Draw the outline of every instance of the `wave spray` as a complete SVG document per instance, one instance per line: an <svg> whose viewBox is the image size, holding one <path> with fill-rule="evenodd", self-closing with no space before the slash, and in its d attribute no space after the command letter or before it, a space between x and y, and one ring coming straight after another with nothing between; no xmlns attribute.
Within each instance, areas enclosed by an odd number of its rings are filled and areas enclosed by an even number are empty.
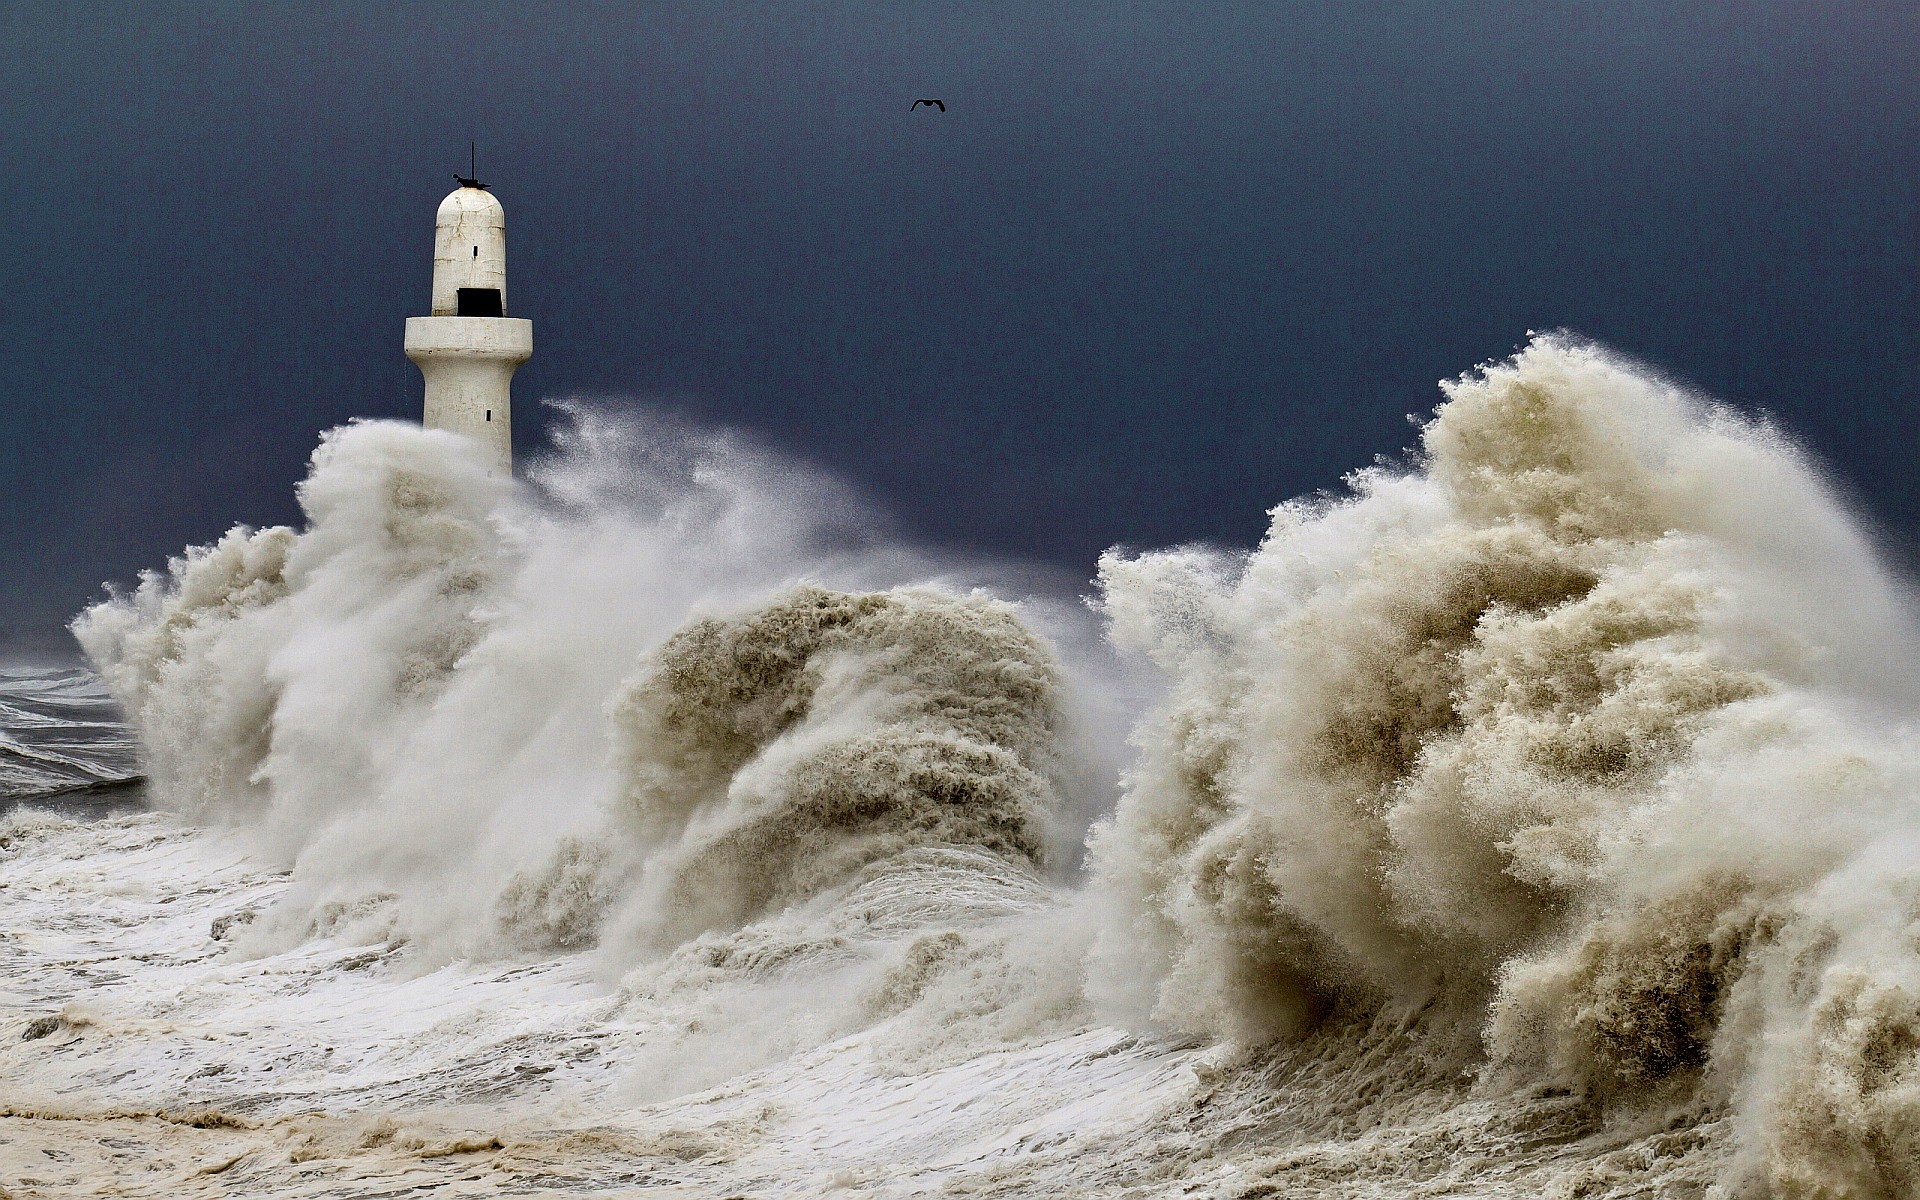
<svg viewBox="0 0 1920 1200"><path fill-rule="evenodd" d="M646 1030L626 1052L625 1103L668 1100L753 1069L803 1081L832 1048L863 1037L893 1073L977 1070L1108 1031L1098 1053L1148 1065L1153 1100L1104 1096L1104 1133L992 1167L1007 1187L1215 1185L1225 1194L1329 1194L1451 1183L1514 1195L1697 1192L1817 1197L1920 1195L1920 787L1912 600L1816 470L1785 438L1590 345L1556 334L1451 383L1408 460L1356 472L1343 492L1284 503L1250 555L1191 548L1102 558L1096 603L1116 651L1153 662L1165 694L1133 724L1130 766L1098 735L1137 695L1061 606L954 584L956 573L870 533L872 517L832 484L717 436L575 412L531 500L449 434L371 422L328 434L301 493L306 529L237 530L79 617L74 629L140 731L159 802L190 821L238 828L293 873L233 952L268 956L322 938L399 947L417 970L454 959L589 959L615 998L599 1018ZM1086 871L1074 874L1081 834L1096 812Z"/></svg>

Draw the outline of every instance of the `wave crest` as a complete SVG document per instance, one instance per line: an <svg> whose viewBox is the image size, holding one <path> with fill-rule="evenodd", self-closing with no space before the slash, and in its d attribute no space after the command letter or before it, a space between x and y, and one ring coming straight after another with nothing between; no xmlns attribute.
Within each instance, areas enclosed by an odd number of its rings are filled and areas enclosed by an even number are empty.
<svg viewBox="0 0 1920 1200"><path fill-rule="evenodd" d="M917 846L976 846L1011 860L1038 865L1044 858L1043 824L1056 799L1048 776L1060 717L1059 668L1050 650L1023 625L1012 606L980 594L957 596L924 587L850 594L808 584L732 618L697 618L665 642L611 701L615 771L623 783L609 814L612 841L645 854L606 858L597 871L640 870L644 882L616 922L625 937L663 948L710 929L731 929L777 903L790 903L852 878L867 864ZM591 919L581 912L611 897L607 887L559 884L581 859L570 847L539 877L519 882L502 914L509 925L572 929ZM560 920L514 907L514 902L560 889L581 901Z"/></svg>
<svg viewBox="0 0 1920 1200"><path fill-rule="evenodd" d="M1888 913L1832 911L1834 880L1920 820L1913 744L1901 727L1914 695L1874 663L1915 647L1905 596L1807 464L1772 431L1712 408L1588 344L1542 336L1513 360L1450 383L1411 467L1357 473L1348 496L1282 504L1260 549L1243 561L1191 550L1102 561L1104 604L1118 642L1150 653L1170 672L1172 699L1139 733L1145 756L1095 855L1105 885L1133 901L1106 945L1143 939L1161 968L1147 1004L1170 1025L1252 1041L1304 1031L1333 1009L1438 1006L1469 1026L1488 1019L1489 1079L1560 1080L1607 1104L1636 1109L1681 1098L1733 1105L1756 1170L1784 1186L1817 1161L1819 1138L1903 1145L1919 1128L1912 1110L1873 1102L1826 1059L1837 1050L1817 1014L1850 1010L1837 980L1860 973L1860 995L1900 995L1918 953L1911 946L1876 964L1847 953L1848 929L1887 931ZM1858 1177L1897 1191L1900 1171L1869 1163ZM1894 1042L1914 1030L1897 1000L1885 1006ZM1810 1071L1823 1085L1803 1092L1785 1083Z"/></svg>

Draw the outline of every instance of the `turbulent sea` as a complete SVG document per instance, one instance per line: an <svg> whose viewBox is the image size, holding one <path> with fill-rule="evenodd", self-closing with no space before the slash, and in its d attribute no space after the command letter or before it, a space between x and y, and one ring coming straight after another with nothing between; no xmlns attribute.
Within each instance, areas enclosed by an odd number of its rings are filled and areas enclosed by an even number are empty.
<svg viewBox="0 0 1920 1200"><path fill-rule="evenodd" d="M93 669L0 671L0 1196L7 1196L1920 1197L1920 625L1909 589L1790 439L1597 347L1554 335L1447 384L1413 451L1350 475L1343 491L1280 503L1258 549L1109 552L1084 598L1033 574L916 551L836 483L726 435L576 404L526 485L497 480L456 436L372 421L327 433L300 488L303 528L236 529L79 615L73 630Z"/></svg>

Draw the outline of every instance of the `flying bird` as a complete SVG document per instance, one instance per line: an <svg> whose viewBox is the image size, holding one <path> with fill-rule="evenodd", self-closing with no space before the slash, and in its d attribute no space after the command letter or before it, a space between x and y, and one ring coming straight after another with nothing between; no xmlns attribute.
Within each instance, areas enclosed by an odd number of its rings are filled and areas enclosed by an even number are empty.
<svg viewBox="0 0 1920 1200"><path fill-rule="evenodd" d="M943 100L937 99L916 99L910 107L910 112L915 110L922 105L934 107L943 113L947 110Z"/></svg>

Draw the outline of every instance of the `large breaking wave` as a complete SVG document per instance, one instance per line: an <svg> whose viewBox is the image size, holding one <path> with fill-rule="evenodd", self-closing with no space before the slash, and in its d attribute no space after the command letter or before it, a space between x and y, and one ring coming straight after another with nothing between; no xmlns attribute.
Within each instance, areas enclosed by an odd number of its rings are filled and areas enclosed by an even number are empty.
<svg viewBox="0 0 1920 1200"><path fill-rule="evenodd" d="M1909 596L1817 473L1784 437L1586 344L1547 336L1452 384L1409 460L1356 473L1344 493L1284 503L1250 556L1194 548L1102 559L1098 603L1116 647L1157 663L1167 696L1138 721L1119 805L1095 827L1086 877L1069 876L1104 762L1099 717L1133 703L1058 606L998 598L869 533L872 517L831 485L725 440L578 413L534 500L493 479L454 436L371 422L328 434L301 493L306 529L236 530L80 617L75 631L141 732L158 802L199 821L237 827L292 866L291 887L236 940L257 954L319 935L400 946L419 963L593 951L627 1018L648 1024L631 1094L668 1097L876 1025L902 1071L1115 1022L1213 1040L1239 1058L1176 1123L1186 1164L1236 1157L1271 1187L1329 1191L1370 1171L1407 1180L1437 1139L1468 1155L1653 1129L1669 1148L1553 1176L1571 1191L1707 1185L1813 1196L1920 1195L1920 761L1913 738L1915 625ZM1470 1114L1495 1097L1531 1134Z"/></svg>
<svg viewBox="0 0 1920 1200"><path fill-rule="evenodd" d="M1810 466L1774 431L1693 399L1587 345L1543 337L1516 358L1450 384L1412 466L1359 472L1348 494L1280 505L1265 543L1245 560L1194 551L1105 558L1101 578L1117 638L1156 657L1176 682L1173 702L1140 729L1142 759L1097 852L1104 886L1133 909L1118 938L1151 947L1159 968L1147 1002L1161 1021L1239 1039L1292 1038L1339 1012L1422 1009L1485 1030L1486 1086L1564 1085L1616 1110L1733 1112L1741 1157L1731 1171L1795 1195L1913 1195L1920 1181L1920 785L1913 737L1915 633L1908 599Z"/></svg>
<svg viewBox="0 0 1920 1200"><path fill-rule="evenodd" d="M484 951L503 925L525 941L583 943L625 879L657 894L658 909L625 922L661 924L660 946L845 878L866 861L924 843L977 845L1037 865L1058 812L1050 780L1062 704L1057 656L1004 602L949 585L873 586L936 572L927 559L880 547L860 529L869 516L828 482L774 462L743 445L666 425L640 432L578 409L541 507L516 499L456 437L393 423L361 423L329 433L300 492L306 530L238 528L78 619L75 632L141 730L160 802L194 816L245 824L295 865L299 883L283 914L293 937L356 913L442 954Z"/></svg>

